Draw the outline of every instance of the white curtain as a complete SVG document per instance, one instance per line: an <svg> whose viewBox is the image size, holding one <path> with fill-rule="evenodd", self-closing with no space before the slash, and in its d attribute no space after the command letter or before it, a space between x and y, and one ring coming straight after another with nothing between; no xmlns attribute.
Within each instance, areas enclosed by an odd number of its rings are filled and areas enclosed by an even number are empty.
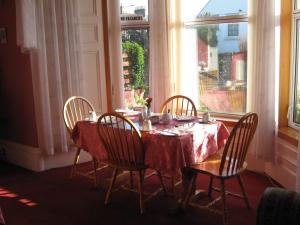
<svg viewBox="0 0 300 225"><path fill-rule="evenodd" d="M274 149L275 129L276 125L275 118L275 0L250 0L249 3L249 19L248 42L248 81L247 102L247 110L258 113L259 120L258 125L254 139L252 143L252 152L257 159L261 159L265 161L274 161Z"/></svg>
<svg viewBox="0 0 300 225"><path fill-rule="evenodd" d="M121 32L120 9L119 4L120 6L119 0L107 0L108 6L108 14L109 44L110 66L112 89L113 108L125 108L124 95L124 80L122 74L122 61Z"/></svg>
<svg viewBox="0 0 300 225"><path fill-rule="evenodd" d="M35 0L16 0L16 16L17 38L17 43L21 48L23 52L37 47L36 27L35 24L36 20L35 9Z"/></svg>
<svg viewBox="0 0 300 225"><path fill-rule="evenodd" d="M80 81L80 60L78 47L79 45L79 38L76 21L78 15L76 1L70 0L16 0L17 6L17 25L18 41L20 45L26 49L30 49L32 67L34 96L38 135L39 146L45 154L51 155L57 152L68 152L67 136L64 123L62 110L65 101L69 96L81 94ZM32 18L27 17L34 14ZM32 28L27 30L28 26Z"/></svg>
<svg viewBox="0 0 300 225"><path fill-rule="evenodd" d="M175 94L181 94L186 95L193 99L197 105L197 87L198 83L196 59L196 53L197 49L195 46L196 31L192 30L185 30L183 21L182 10L184 3L182 0L150 0L150 75L150 94L153 98L153 111L159 111L160 107L165 100Z"/></svg>
<svg viewBox="0 0 300 225"><path fill-rule="evenodd" d="M176 57L173 57L172 64L176 69L174 72L176 79L176 84L175 86L177 94L185 95L192 99L197 108L199 104L199 86L198 59L198 40L197 29L193 28L188 28L184 26L184 21L188 18L186 13L191 11L191 7L195 7L194 0L178 0L173 3L177 5L174 8L176 13L174 27L176 35L173 35L176 41L172 49L178 49L171 54L176 54ZM197 7L198 12L202 9Z"/></svg>
<svg viewBox="0 0 300 225"><path fill-rule="evenodd" d="M163 102L173 94L174 83L173 79L172 74L170 70L169 60L172 55L170 53L172 45L171 44L170 34L168 32L170 28L170 24L172 23L170 16L170 11L169 1L165 0L149 0L149 10L150 14L149 18L150 26L150 33L149 31L150 39L150 79L149 83L150 89L150 94L153 99L152 107L152 111L158 112Z"/></svg>

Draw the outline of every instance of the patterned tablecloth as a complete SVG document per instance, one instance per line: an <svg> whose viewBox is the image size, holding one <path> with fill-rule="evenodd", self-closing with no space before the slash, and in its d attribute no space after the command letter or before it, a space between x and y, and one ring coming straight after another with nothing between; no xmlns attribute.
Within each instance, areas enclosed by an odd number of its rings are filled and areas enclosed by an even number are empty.
<svg viewBox="0 0 300 225"><path fill-rule="evenodd" d="M228 130L222 122L212 122L205 124L198 123L197 120L190 122L181 122L173 120L170 124L166 125L160 124L153 126L153 130L149 132L142 132L142 138L146 151L145 159L146 163L150 168L158 170L165 174L176 174L179 169L197 162L201 162L224 146L229 134ZM96 123L81 121L76 124L72 134L72 138L76 144L84 149L100 161L105 161L107 156L105 149L98 136Z"/></svg>

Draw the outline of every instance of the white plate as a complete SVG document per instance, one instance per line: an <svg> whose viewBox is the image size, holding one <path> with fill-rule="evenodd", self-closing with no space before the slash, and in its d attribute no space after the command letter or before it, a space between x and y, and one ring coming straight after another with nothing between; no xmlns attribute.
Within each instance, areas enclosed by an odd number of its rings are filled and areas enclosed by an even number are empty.
<svg viewBox="0 0 300 225"><path fill-rule="evenodd" d="M174 119L178 121L191 121L195 119L195 117L193 116L175 116Z"/></svg>
<svg viewBox="0 0 300 225"><path fill-rule="evenodd" d="M116 109L115 112L120 113L124 116L136 116L140 114L142 112L130 110L120 109Z"/></svg>
<svg viewBox="0 0 300 225"><path fill-rule="evenodd" d="M178 136L178 134L174 133L167 132L163 131L161 131L160 134L166 136Z"/></svg>
<svg viewBox="0 0 300 225"><path fill-rule="evenodd" d="M175 131L171 130L162 130L158 132L161 134L167 136L179 136L180 133L178 131L174 130Z"/></svg>

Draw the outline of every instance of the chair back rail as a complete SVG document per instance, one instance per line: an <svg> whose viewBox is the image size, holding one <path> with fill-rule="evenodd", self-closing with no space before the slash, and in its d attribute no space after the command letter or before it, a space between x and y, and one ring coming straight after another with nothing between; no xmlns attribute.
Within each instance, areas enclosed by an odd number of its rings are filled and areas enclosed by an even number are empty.
<svg viewBox="0 0 300 225"><path fill-rule="evenodd" d="M168 112L169 109L170 111L170 113L174 115L179 115L196 116L197 114L196 108L195 105L191 99L185 96L181 95L175 95L166 100L163 104L160 111L162 112L160 113Z"/></svg>
<svg viewBox="0 0 300 225"><path fill-rule="evenodd" d="M64 121L69 133L71 133L75 125L78 121L83 120L88 117L91 111L95 111L93 106L92 105L88 100L83 97L79 96L71 96L66 102L63 109L64 119Z"/></svg>
<svg viewBox="0 0 300 225"><path fill-rule="evenodd" d="M231 132L229 137L224 148L220 166L219 171L220 175L227 176L231 174L235 174L239 172L243 167L248 149L257 127L258 121L258 117L256 113L247 113L240 119Z"/></svg>
<svg viewBox="0 0 300 225"><path fill-rule="evenodd" d="M106 149L108 157L108 162L115 166L121 166L126 168L133 167L144 166L145 152L143 144L141 137L141 134L134 124L128 119L119 114L115 113L104 113L98 120L98 133L100 138Z"/></svg>

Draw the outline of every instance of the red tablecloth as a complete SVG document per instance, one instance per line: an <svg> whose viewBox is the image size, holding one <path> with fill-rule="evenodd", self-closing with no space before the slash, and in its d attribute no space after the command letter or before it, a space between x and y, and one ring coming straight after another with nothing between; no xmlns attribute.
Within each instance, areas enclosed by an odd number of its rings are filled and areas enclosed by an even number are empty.
<svg viewBox="0 0 300 225"><path fill-rule="evenodd" d="M209 156L217 152L221 148L223 147L229 135L228 131L222 122L213 122L208 124L192 123L173 122L168 125L156 125L153 131L149 132L142 132L142 139L144 143L146 151L145 160L147 165L151 168L161 171L162 173L175 174L177 173L179 169L197 162L200 162L204 160ZM105 149L98 136L96 123L82 121L77 123L73 131L72 138L76 144L84 149L100 161L105 161L107 156ZM172 133L169 137L166 132L161 132L162 130L169 131L165 129L173 127L169 132L173 132L175 124L178 129L178 135L172 136Z"/></svg>

